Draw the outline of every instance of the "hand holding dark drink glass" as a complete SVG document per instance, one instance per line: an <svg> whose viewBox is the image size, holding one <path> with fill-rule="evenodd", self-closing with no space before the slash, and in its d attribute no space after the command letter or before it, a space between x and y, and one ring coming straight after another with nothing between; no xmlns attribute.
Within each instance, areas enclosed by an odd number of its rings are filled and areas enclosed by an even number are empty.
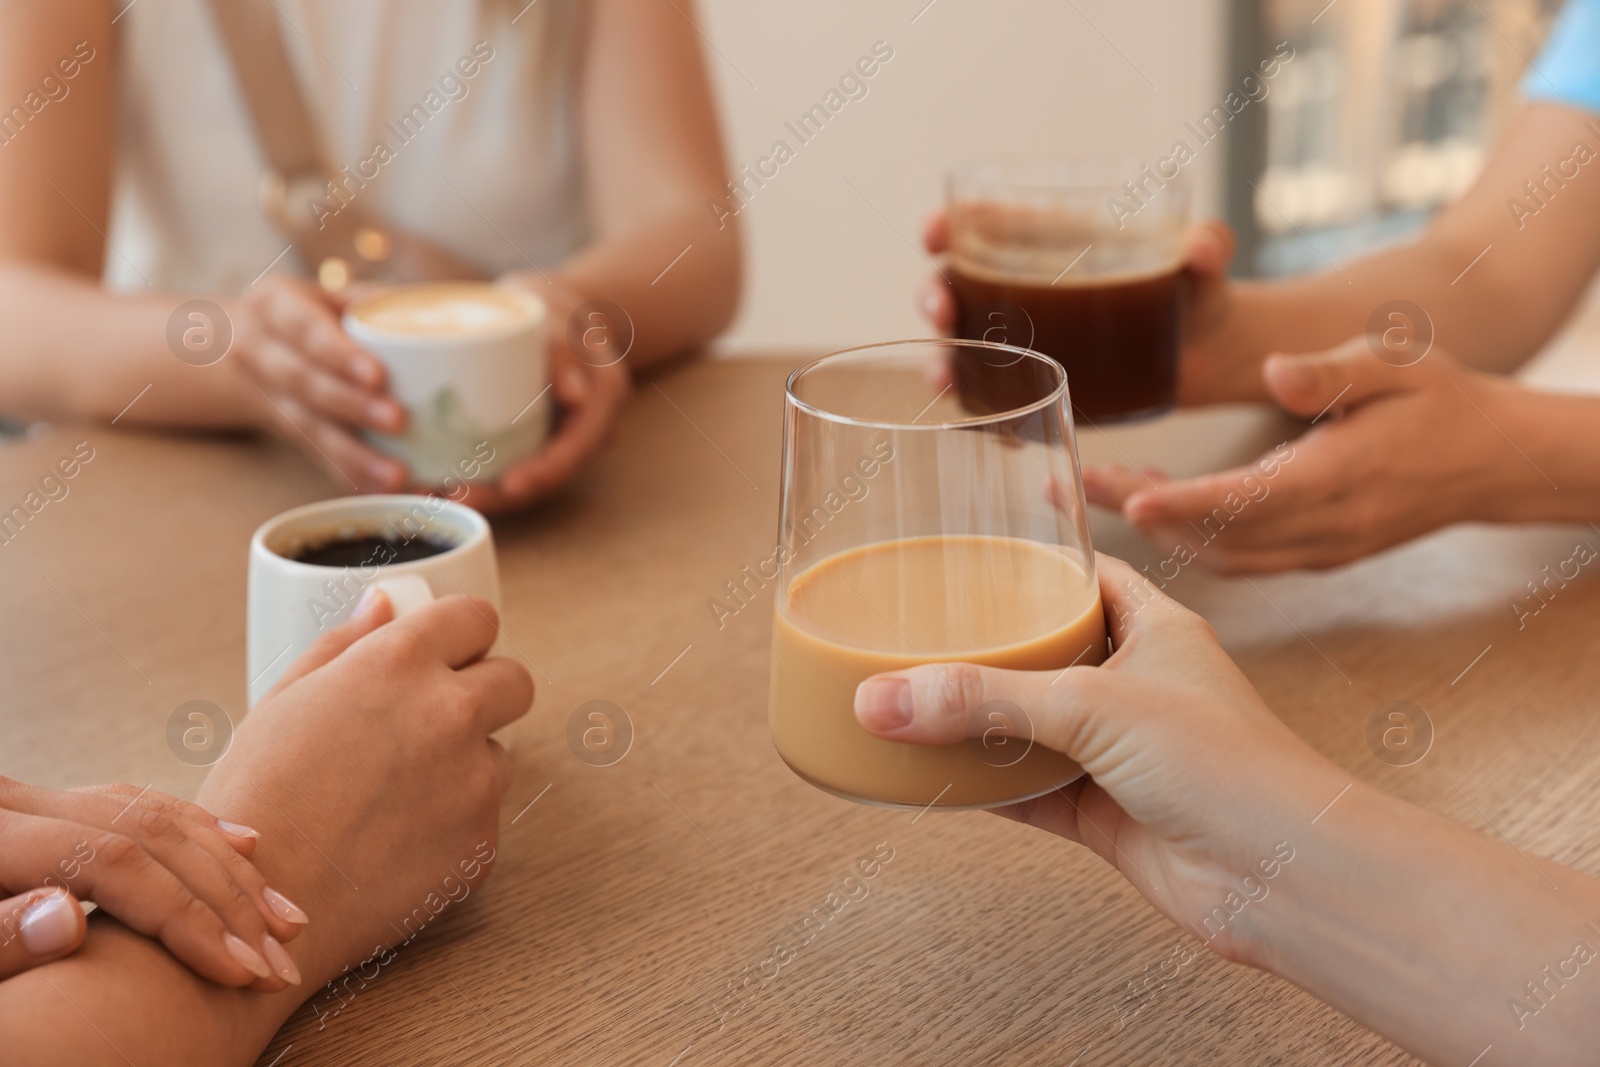
<svg viewBox="0 0 1600 1067"><path fill-rule="evenodd" d="M1205 220L1189 226L1183 236L1182 266L1183 302L1180 317L1180 352L1178 368L1178 404L1187 405L1246 399L1254 394L1239 389L1237 381L1245 371L1232 365L1241 361L1221 334L1233 298L1227 275L1237 245L1232 231L1221 221ZM955 272L946 267L926 276L917 293L918 308L941 335L957 335L958 305ZM924 248L935 256L950 251L950 214L942 207L929 214L923 229ZM1027 341L1026 326L1017 343Z"/></svg>
<svg viewBox="0 0 1600 1067"><path fill-rule="evenodd" d="M1015 163L985 162L952 172L947 185L949 244L947 272L955 304L954 329L959 338L1017 345L1047 354L1066 369L1076 414L1090 423L1161 414L1177 404L1181 318L1187 281L1183 269L1189 191L1181 170L1168 177L1135 165L1065 160ZM977 410L1007 406L1005 398L990 396L996 378L990 368L968 361L952 367L959 395Z"/></svg>

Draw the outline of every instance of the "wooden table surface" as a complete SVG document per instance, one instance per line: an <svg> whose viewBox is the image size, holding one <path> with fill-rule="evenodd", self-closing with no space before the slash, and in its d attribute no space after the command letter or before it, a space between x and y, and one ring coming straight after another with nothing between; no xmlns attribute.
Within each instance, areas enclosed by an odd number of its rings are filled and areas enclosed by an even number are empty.
<svg viewBox="0 0 1600 1067"><path fill-rule="evenodd" d="M824 1064L1405 1063L1410 1057L1283 981L1210 958L1090 853L983 813L924 815L854 806L805 786L774 755L765 718L771 592L718 627L707 603L742 566L768 554L775 535L782 381L793 360L703 361L640 388L610 449L579 488L535 514L496 521L509 643L537 667L537 707L509 733L516 766L495 877L409 947L332 1019L302 1009L266 1051L261 1064ZM1225 644L1289 726L1350 773L1530 851L1600 873L1594 826L1600 825L1600 585L1587 570L1520 630L1513 607L1528 581L1600 536L1594 529L1462 527L1334 573L1225 581L1186 567L1170 591L1213 620ZM281 445L65 426L0 446L0 508L20 499L76 441L89 440L95 457L0 555L0 772L58 787L119 779L192 797L202 775L168 750L165 724L181 702L210 699L236 718L244 713L245 557L251 530L279 510L334 494L336 487ZM1162 463L1177 474L1216 466L1293 431L1261 414L1221 410L1081 439L1086 459ZM1410 699L1432 719L1436 740L1421 763L1391 768L1368 749L1367 721L1382 703ZM632 722L633 746L614 766L590 766L568 748L568 718L588 700L614 701ZM1143 564L1159 558L1114 519L1097 518L1097 547ZM740 1005L728 995L782 943L795 957ZM884 856L862 897L831 913L853 867ZM800 922L820 907L829 921L807 941Z"/></svg>

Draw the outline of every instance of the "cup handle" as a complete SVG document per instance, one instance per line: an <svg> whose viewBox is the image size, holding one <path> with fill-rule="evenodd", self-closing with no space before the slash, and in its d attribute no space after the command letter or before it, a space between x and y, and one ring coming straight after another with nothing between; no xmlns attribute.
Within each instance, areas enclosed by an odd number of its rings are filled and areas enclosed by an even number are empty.
<svg viewBox="0 0 1600 1067"><path fill-rule="evenodd" d="M410 574L389 578L375 583L376 588L381 589L388 597L392 605L394 618L399 619L436 599L426 579L418 575Z"/></svg>

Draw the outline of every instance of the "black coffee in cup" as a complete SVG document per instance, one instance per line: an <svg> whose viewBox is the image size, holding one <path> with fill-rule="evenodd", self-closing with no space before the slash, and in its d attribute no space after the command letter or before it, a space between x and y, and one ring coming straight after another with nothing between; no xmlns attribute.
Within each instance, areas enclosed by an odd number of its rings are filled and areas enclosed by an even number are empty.
<svg viewBox="0 0 1600 1067"><path fill-rule="evenodd" d="M376 534L336 534L322 540L311 540L300 546L290 558L298 562L332 568L358 568L376 563L385 565L423 560L449 551L454 545L420 535L403 540Z"/></svg>

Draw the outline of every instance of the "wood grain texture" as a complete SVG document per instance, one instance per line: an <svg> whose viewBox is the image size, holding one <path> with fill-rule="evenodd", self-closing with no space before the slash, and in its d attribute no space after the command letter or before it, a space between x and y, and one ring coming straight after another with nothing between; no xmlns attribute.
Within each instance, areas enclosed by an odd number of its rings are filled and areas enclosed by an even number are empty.
<svg viewBox="0 0 1600 1067"><path fill-rule="evenodd" d="M612 446L579 487L534 514L497 521L508 645L537 668L537 707L508 734L517 769L495 876L327 1018L303 1008L262 1056L261 1064L836 1064L1396 1064L1410 1057L1283 981L1211 958L1090 853L985 814L905 814L852 806L802 785L774 755L764 723L771 591L718 627L706 601L774 544L782 380L793 361L740 360L686 365L638 389ZM1596 872L1600 755L1600 586L1585 572L1520 631L1510 601L1593 529L1455 529L1333 573L1225 581L1186 567L1168 591L1212 619L1224 643L1290 727L1352 774L1526 849ZM0 508L20 499L57 458L88 439L96 456L14 541L1 547L0 772L58 787L120 779L192 797L202 775L168 751L164 728L179 703L201 697L243 715L245 551L253 527L282 509L335 493L333 486L281 445L64 426L0 449ZM1221 410L1081 439L1086 455L1193 471L1243 457L1293 430L1254 413ZM1415 767L1389 768L1368 751L1365 725L1380 703L1415 700L1438 730L1432 751ZM568 717L590 699L615 701L635 730L629 755L610 768L586 765L567 748ZM1160 557L1114 520L1097 517L1097 547L1144 565ZM845 876L879 851L866 896L837 907ZM729 994L782 944L793 959L735 1000Z"/></svg>

